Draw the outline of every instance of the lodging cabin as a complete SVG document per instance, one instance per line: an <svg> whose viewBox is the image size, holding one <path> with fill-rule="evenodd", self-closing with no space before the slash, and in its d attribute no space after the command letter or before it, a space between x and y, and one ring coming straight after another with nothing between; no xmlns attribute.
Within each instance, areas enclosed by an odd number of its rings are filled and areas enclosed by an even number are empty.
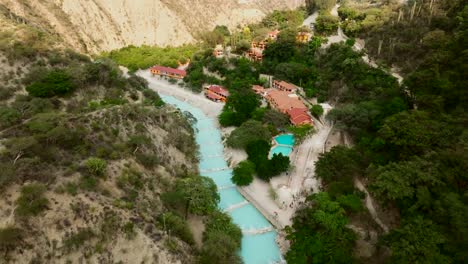
<svg viewBox="0 0 468 264"><path fill-rule="evenodd" d="M168 78L183 79L186 75L186 71L177 69L157 65L150 68L150 72L151 72L153 76L156 75L170 77Z"/></svg>
<svg viewBox="0 0 468 264"><path fill-rule="evenodd" d="M254 85L253 84L252 89L255 93L259 95L263 95L264 91L265 93L265 88L262 86L258 85Z"/></svg>
<svg viewBox="0 0 468 264"><path fill-rule="evenodd" d="M217 85L210 85L205 87L204 86L204 91L205 97L213 101L218 102L226 102L228 97L230 96L229 91L225 88L221 86Z"/></svg>
<svg viewBox="0 0 468 264"><path fill-rule="evenodd" d="M222 46L223 45L217 45L214 50L213 52L213 56L217 58L220 58L224 56L224 50Z"/></svg>
<svg viewBox="0 0 468 264"><path fill-rule="evenodd" d="M296 92L298 88L293 84L283 81L274 80L272 87L282 91L286 91L292 93Z"/></svg>
<svg viewBox="0 0 468 264"><path fill-rule="evenodd" d="M298 34L296 36L296 41L302 43L306 43L310 41L312 37L312 34L308 32L298 32Z"/></svg>
<svg viewBox="0 0 468 264"><path fill-rule="evenodd" d="M280 31L276 29L277 30L272 31L268 33L267 38L270 40L277 40L278 36L280 32Z"/></svg>
<svg viewBox="0 0 468 264"><path fill-rule="evenodd" d="M313 125L313 121L308 113L308 109L299 97L295 94L287 91L283 91L275 89L266 89L266 95L265 97L272 107L281 112L287 114L290 118L290 122L294 125L299 125L308 124Z"/></svg>
<svg viewBox="0 0 468 264"><path fill-rule="evenodd" d="M295 126L304 125L308 124L309 125L313 125L313 121L307 112L307 110L299 108L293 108L288 110L287 109L287 114L288 114L290 118L290 122Z"/></svg>

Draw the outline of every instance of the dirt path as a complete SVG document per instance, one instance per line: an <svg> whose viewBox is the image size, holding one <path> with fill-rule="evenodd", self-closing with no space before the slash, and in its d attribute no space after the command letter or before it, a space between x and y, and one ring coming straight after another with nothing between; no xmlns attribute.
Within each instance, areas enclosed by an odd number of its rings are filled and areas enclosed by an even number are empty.
<svg viewBox="0 0 468 264"><path fill-rule="evenodd" d="M202 93L194 93L191 91L178 86L178 85L169 83L167 80L161 79L157 77L153 77L151 73L147 70L139 70L135 74L147 80L149 83L150 88L164 95L168 95L173 96L180 100L187 102L196 107L201 109L206 115L215 120L217 120L217 116L221 113L224 104L211 101L205 98Z"/></svg>
<svg viewBox="0 0 468 264"><path fill-rule="evenodd" d="M355 178L354 183L355 183L355 187L366 194L365 203L366 207L371 215L374 221L383 229L384 233L388 233L389 229L386 225L382 222L377 213L374 205L374 201L370 194L367 190L364 185L360 180L359 178Z"/></svg>

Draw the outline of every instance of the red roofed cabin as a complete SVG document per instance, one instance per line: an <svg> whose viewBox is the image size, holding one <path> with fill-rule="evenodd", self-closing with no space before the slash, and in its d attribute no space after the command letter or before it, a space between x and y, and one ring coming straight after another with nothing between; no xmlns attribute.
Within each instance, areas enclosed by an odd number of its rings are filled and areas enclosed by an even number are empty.
<svg viewBox="0 0 468 264"><path fill-rule="evenodd" d="M166 76L166 77L178 79L182 79L186 76L186 72L187 71L183 70L176 69L157 65L150 68L150 72L154 75Z"/></svg>
<svg viewBox="0 0 468 264"><path fill-rule="evenodd" d="M287 110L287 114L288 114L290 118L290 122L295 126L303 125L307 124L309 125L313 125L313 121L310 117L307 112L307 110L300 108L294 108Z"/></svg>
<svg viewBox="0 0 468 264"><path fill-rule="evenodd" d="M205 90L205 97L213 101L218 102L226 102L230 94L229 93L227 89L221 86L217 85L209 85L204 88Z"/></svg>
<svg viewBox="0 0 468 264"><path fill-rule="evenodd" d="M280 89L278 90L292 92L296 92L297 88L294 84L288 83L284 81L279 81L275 80L273 83L273 88Z"/></svg>
<svg viewBox="0 0 468 264"><path fill-rule="evenodd" d="M267 34L268 39L272 40L276 40L277 39L280 32L280 31L276 29L277 30L272 31Z"/></svg>

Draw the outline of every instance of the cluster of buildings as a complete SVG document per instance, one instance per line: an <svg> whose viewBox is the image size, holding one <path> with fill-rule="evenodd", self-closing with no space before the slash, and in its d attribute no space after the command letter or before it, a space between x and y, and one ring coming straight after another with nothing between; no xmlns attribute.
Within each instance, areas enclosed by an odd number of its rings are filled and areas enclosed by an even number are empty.
<svg viewBox="0 0 468 264"><path fill-rule="evenodd" d="M252 88L253 91L261 96L269 103L271 107L283 113L288 115L291 123L296 126L301 125L313 125L313 120L309 114L309 110L300 97L296 93L298 87L293 84L282 81L274 80L272 88L265 89L264 87L255 84Z"/></svg>
<svg viewBox="0 0 468 264"><path fill-rule="evenodd" d="M270 42L278 40L278 36L280 32L279 30L275 30L270 32L269 32L264 40L258 41L253 41L252 40L250 49L244 54L244 56L253 61L262 61L263 59L263 53L266 48L266 47ZM312 33L301 30L296 36L296 41L302 43L306 43L310 41L312 37Z"/></svg>

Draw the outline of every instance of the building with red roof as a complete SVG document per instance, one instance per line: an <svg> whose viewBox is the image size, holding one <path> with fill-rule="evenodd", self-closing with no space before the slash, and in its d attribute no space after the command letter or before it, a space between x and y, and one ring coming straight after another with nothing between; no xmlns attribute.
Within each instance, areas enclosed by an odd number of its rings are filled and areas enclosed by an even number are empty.
<svg viewBox="0 0 468 264"><path fill-rule="evenodd" d="M162 66L156 65L150 68L150 72L154 75L165 76L170 78L183 79L186 75L186 71Z"/></svg>
<svg viewBox="0 0 468 264"><path fill-rule="evenodd" d="M276 29L276 30L269 32L267 36L268 38L268 39L272 40L276 40L277 39L280 32L280 31Z"/></svg>
<svg viewBox="0 0 468 264"><path fill-rule="evenodd" d="M307 112L307 110L303 109L296 108L292 108L292 109L287 110L287 114L289 115L291 123L296 126L308 124L309 125L313 125L313 121Z"/></svg>
<svg viewBox="0 0 468 264"><path fill-rule="evenodd" d="M230 94L228 90L224 87L217 85L211 85L204 87L204 92L206 97L211 100L213 101L220 102L226 102Z"/></svg>
<svg viewBox="0 0 468 264"><path fill-rule="evenodd" d="M294 92L296 92L298 88L298 87L293 84L283 81L274 80L272 87L283 91Z"/></svg>
<svg viewBox="0 0 468 264"><path fill-rule="evenodd" d="M272 107L283 113L287 113L287 110L295 108L299 109L303 109L307 112L307 108L305 105L298 96L298 95L285 91L281 91L276 89L268 89L265 97Z"/></svg>
<svg viewBox="0 0 468 264"><path fill-rule="evenodd" d="M291 123L296 126L306 124L313 125L313 121L308 113L308 108L299 97L298 95L287 91L284 91L273 88L268 89L264 89L264 96L270 105L272 107L279 111L288 115Z"/></svg>
<svg viewBox="0 0 468 264"><path fill-rule="evenodd" d="M254 85L253 84L252 89L256 94L263 95L264 91L265 93L265 88L262 86L258 85Z"/></svg>

